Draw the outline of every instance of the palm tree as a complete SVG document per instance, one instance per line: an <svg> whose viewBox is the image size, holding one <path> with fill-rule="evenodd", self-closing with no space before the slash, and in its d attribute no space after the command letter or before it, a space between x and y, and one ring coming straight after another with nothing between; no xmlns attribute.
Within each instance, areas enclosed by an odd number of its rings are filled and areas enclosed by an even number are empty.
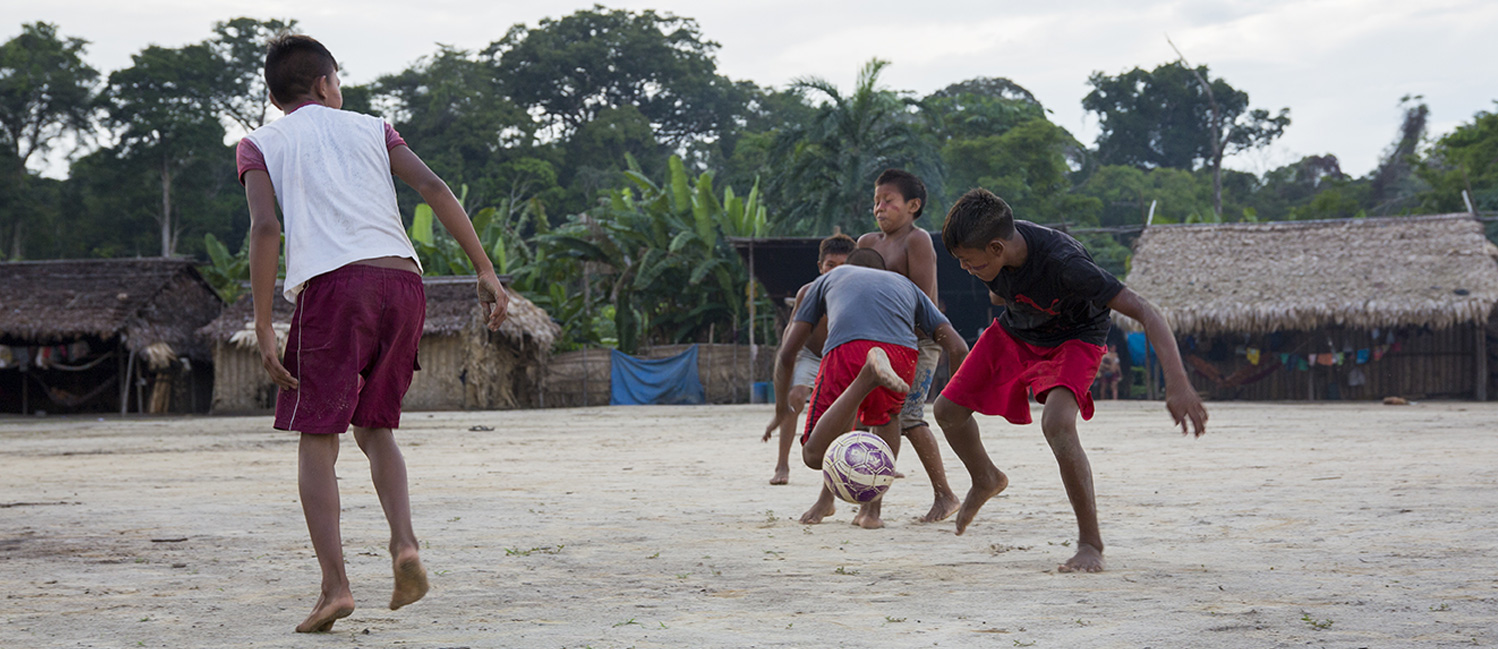
<svg viewBox="0 0 1498 649"><path fill-rule="evenodd" d="M875 58L861 68L854 90L846 96L834 85L816 76L794 79L790 90L808 96L822 95L823 100L809 122L788 125L777 136L769 154L770 170L769 190L780 210L781 231L820 235L831 233L835 225L854 232L868 229L872 204L872 184L882 169L902 167L922 177L929 188L941 188L941 162L936 146L923 134L914 111L914 102L879 84L879 74L890 62Z"/></svg>

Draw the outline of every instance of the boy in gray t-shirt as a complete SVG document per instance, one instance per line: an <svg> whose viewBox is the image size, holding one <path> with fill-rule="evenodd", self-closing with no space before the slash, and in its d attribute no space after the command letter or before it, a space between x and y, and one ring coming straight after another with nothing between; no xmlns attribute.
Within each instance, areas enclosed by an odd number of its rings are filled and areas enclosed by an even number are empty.
<svg viewBox="0 0 1498 649"><path fill-rule="evenodd" d="M951 369L956 372L969 348L930 299L906 277L883 270L883 258L874 250L860 249L849 255L847 264L826 273L811 284L785 335L776 357L776 414L766 431L779 427L786 418L796 416L786 400L796 355L805 344L815 323L826 315L828 333L803 435L803 462L812 469L820 469L824 452L837 437L853 429L856 420L872 428L897 454L900 446L899 414L915 370L917 356L915 326L934 333L933 338L948 352ZM835 512L832 493L823 487L816 503L799 520L812 525ZM863 505L853 523L869 529L882 527L879 499Z"/></svg>

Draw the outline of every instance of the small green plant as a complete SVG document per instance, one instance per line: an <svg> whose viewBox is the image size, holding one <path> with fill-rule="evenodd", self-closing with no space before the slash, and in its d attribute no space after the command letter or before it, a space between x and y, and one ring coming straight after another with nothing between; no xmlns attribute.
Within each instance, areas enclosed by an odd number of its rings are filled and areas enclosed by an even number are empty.
<svg viewBox="0 0 1498 649"><path fill-rule="evenodd" d="M688 572L689 573L680 573L675 576L680 580L684 580L688 578L692 573Z"/></svg>
<svg viewBox="0 0 1498 649"><path fill-rule="evenodd" d="M1448 603L1440 603L1442 604L1430 606L1431 611L1439 612L1451 610Z"/></svg>
<svg viewBox="0 0 1498 649"><path fill-rule="evenodd" d="M547 554L559 554L565 546L561 544L554 546L540 546L527 549L521 549L518 547L505 548L506 556L528 556L534 553Z"/></svg>
<svg viewBox="0 0 1498 649"><path fill-rule="evenodd" d="M656 559L660 557L660 551L657 551L657 552L645 558L650 559Z"/></svg>
<svg viewBox="0 0 1498 649"><path fill-rule="evenodd" d="M1329 629L1333 624L1333 620L1329 618L1322 620L1316 620L1307 613L1302 616L1301 620L1311 627L1320 630Z"/></svg>
<svg viewBox="0 0 1498 649"><path fill-rule="evenodd" d="M1014 646L1019 647L1030 647L1035 645L1037 641L1032 641L1027 643L1023 643L1016 639L1017 640L1013 640Z"/></svg>
<svg viewBox="0 0 1498 649"><path fill-rule="evenodd" d="M616 623L612 625L615 628L629 625L644 626L637 622L635 618L631 618L627 620L622 622Z"/></svg>
<svg viewBox="0 0 1498 649"><path fill-rule="evenodd" d="M766 510L765 515L765 524L774 524L777 520L773 511L774 510Z"/></svg>
<svg viewBox="0 0 1498 649"><path fill-rule="evenodd" d="M840 566L835 569L835 574L844 575L854 575L858 574L858 571L854 569L848 569L842 566Z"/></svg>
<svg viewBox="0 0 1498 649"><path fill-rule="evenodd" d="M904 623L907 619L906 617L896 618L889 616L885 616L885 620L887 624L896 623Z"/></svg>

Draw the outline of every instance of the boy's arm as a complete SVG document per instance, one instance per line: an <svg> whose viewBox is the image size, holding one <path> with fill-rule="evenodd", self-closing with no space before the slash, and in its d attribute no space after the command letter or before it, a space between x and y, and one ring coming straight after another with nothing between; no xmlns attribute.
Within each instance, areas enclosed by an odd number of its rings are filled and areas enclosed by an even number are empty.
<svg viewBox="0 0 1498 649"><path fill-rule="evenodd" d="M906 252L909 277L933 302L938 302L937 286L936 257L930 234L920 228L916 228L906 239Z"/></svg>
<svg viewBox="0 0 1498 649"><path fill-rule="evenodd" d="M1125 286L1108 304L1110 308L1143 324L1147 340L1155 349L1165 375L1166 385L1166 405L1175 423L1181 425L1183 434L1187 434L1187 419L1191 423L1195 437L1204 434L1208 415L1201 399L1188 379L1173 333L1163 317L1150 302Z"/></svg>
<svg viewBox="0 0 1498 649"><path fill-rule="evenodd" d="M400 145L390 150L391 169L394 174L419 192L438 219L459 244L472 263L476 272L479 301L485 306L488 328L496 331L506 318L509 296L497 278L493 266L466 213L451 190L408 146Z"/></svg>
<svg viewBox="0 0 1498 649"><path fill-rule="evenodd" d="M286 370L279 357L279 346L273 326L273 303L280 256L281 230L276 214L275 194L269 175L265 170L253 169L244 173L246 194L251 221L249 235L249 259L255 330L262 363L273 383L284 389L296 390L300 382Z"/></svg>
<svg viewBox="0 0 1498 649"><path fill-rule="evenodd" d="M969 348L965 341L955 330L949 322L938 326L932 337L948 354L950 374L955 374L969 352Z"/></svg>
<svg viewBox="0 0 1498 649"><path fill-rule="evenodd" d="M768 432L778 429L785 417L795 417L795 412L789 407L788 396L793 370L797 355L810 336L813 325L803 321L793 320L788 326L782 338L781 344L777 352L774 376L775 402L775 415L766 430Z"/></svg>

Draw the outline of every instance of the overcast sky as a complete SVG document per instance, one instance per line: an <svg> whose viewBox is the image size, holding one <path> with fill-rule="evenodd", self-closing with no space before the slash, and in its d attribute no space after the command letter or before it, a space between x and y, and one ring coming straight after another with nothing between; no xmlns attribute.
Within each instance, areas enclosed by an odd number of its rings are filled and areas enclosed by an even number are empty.
<svg viewBox="0 0 1498 649"><path fill-rule="evenodd" d="M1192 62L1249 94L1254 107L1291 109L1292 125L1273 148L1228 160L1231 167L1259 172L1314 154L1334 153L1350 175L1366 174L1393 140L1401 118L1400 97L1421 94L1431 109L1430 134L1442 135L1482 110L1498 110L1498 73L1492 35L1498 32L1498 2L1479 0L1237 0L1102 2L763 0L754 2L634 1L607 3L611 7L655 10L697 19L704 36L722 45L716 56L721 74L779 88L799 76L818 76L849 89L861 64L876 56L893 62L882 78L890 88L923 94L975 76L1005 76L1032 91L1053 114L1052 119L1091 146L1097 137L1096 120L1080 108L1091 72L1117 74L1137 66L1148 69L1176 58L1166 40L1167 34ZM57 24L62 34L90 40L87 61L104 73L130 66L130 56L150 44L175 47L207 39L214 22L239 16L297 19L305 32L326 43L344 66L345 83L362 83L401 70L442 43L475 51L500 38L511 25L566 15L594 3L568 0L325 0L316 2L201 0L0 0L0 38L13 38L22 23L40 20Z"/></svg>

